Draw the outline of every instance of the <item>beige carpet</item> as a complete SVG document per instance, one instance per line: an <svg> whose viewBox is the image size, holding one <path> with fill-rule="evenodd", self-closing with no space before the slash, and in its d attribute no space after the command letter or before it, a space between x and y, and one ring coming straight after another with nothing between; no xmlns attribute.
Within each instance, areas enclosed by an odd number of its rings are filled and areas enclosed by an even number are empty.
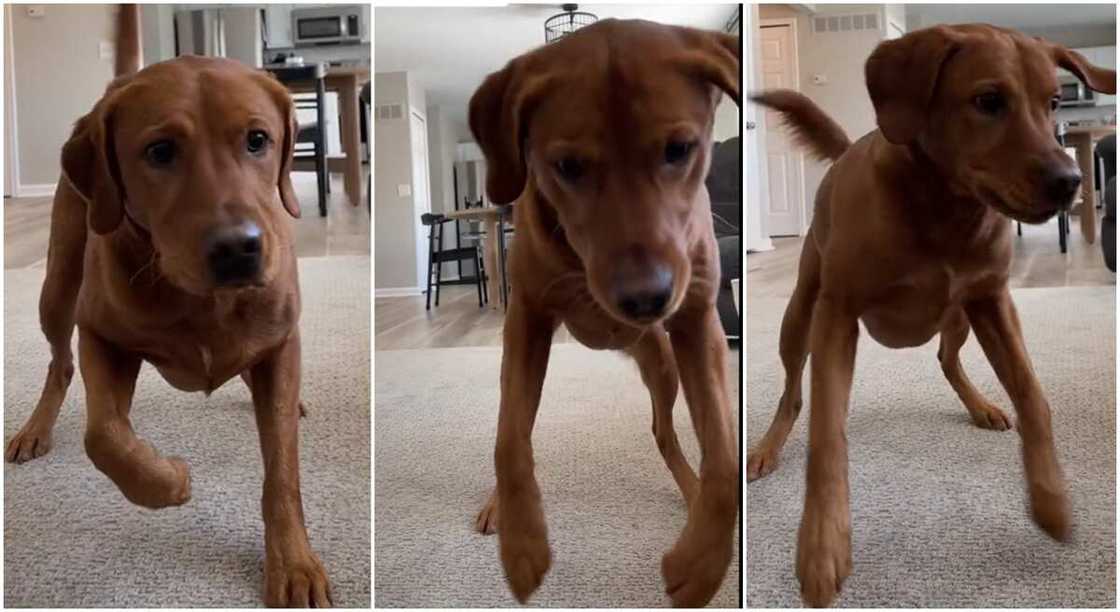
<svg viewBox="0 0 1120 612"><path fill-rule="evenodd" d="M500 348L459 348L375 353L375 605L379 607L492 607L516 605L506 585L498 557L496 536L482 536L472 531L474 517L493 485L493 449L499 398ZM633 362L617 353L593 351L572 343L554 346L533 439L537 474L542 492L554 563L530 605L563 607L654 607L668 605L660 573L660 558L673 544L686 519L686 508L652 438L650 400ZM677 400L676 429L691 464L696 467L699 454L683 397ZM740 571L735 560L712 606L738 607ZM738 398L738 354L733 352L728 368L734 398Z"/></svg>
<svg viewBox="0 0 1120 612"><path fill-rule="evenodd" d="M1055 544L1030 522L1026 510L1018 434L980 430L970 424L965 410L941 374L936 358L937 341L917 349L888 350L861 333L848 425L854 568L836 605L850 607L1115 607L1116 571L1115 288L1022 289L1014 292L1034 366L1051 402L1058 452L1070 485L1075 524L1072 544ZM795 548L804 490L808 406L791 435L776 473L748 485L746 495L746 602L749 607L799 607L799 586L794 574ZM778 403L783 377L776 346L785 300L757 299L747 303L747 444L761 438ZM1009 412L1011 406L973 336L961 356L967 373L983 394Z"/></svg>
<svg viewBox="0 0 1120 612"><path fill-rule="evenodd" d="M175 391L149 366L143 366L132 414L137 430L164 452L183 456L192 466L193 499L183 507L152 512L130 504L107 478L94 468L83 451L84 393L80 377L75 377L54 434L54 448L47 456L20 466L4 465L4 583L6 607L240 607L260 605L263 559L263 527L260 508L262 469L258 438L249 393L237 379L208 397ZM369 257L327 257L301 260L303 363L303 397L312 415L301 423L302 494L311 542L327 568L337 605L352 607L370 606ZM5 339L4 439L14 435L34 405L49 361L48 346L38 330L37 306L42 270L7 270L5 274Z"/></svg>

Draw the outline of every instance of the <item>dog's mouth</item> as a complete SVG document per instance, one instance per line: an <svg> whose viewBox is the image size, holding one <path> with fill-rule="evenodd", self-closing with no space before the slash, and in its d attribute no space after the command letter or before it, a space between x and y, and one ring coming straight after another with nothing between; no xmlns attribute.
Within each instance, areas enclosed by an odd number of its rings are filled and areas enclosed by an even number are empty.
<svg viewBox="0 0 1120 612"><path fill-rule="evenodd" d="M993 189L983 185L978 185L977 192L980 201L1013 220L1030 224L1041 224L1051 219L1061 210L1068 208L1070 203L1058 204L1043 203L1025 206L1019 206L1013 203L1020 200L1017 198L1010 198L1005 196Z"/></svg>

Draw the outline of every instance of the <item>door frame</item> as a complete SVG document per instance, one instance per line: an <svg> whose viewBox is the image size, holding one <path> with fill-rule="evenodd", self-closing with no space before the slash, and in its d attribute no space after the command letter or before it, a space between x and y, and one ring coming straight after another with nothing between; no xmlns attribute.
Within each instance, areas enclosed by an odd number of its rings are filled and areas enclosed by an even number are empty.
<svg viewBox="0 0 1120 612"><path fill-rule="evenodd" d="M792 80L789 88L801 92L798 19L790 17L774 18L760 19L757 26L759 30L766 27L789 27L792 39L791 52L791 62ZM808 231L810 214L807 205L808 200L805 190L805 155L803 151L797 151L797 162L801 169L801 201L793 204L797 206L798 214L798 221L797 236L806 236ZM769 127L762 123L760 137L762 151L766 151L766 131ZM770 196L768 191L766 197L768 201ZM766 215L766 208L761 212ZM771 186L767 183L767 190Z"/></svg>
<svg viewBox="0 0 1120 612"><path fill-rule="evenodd" d="M411 153L410 166L410 172L415 169L415 163L418 152L412 149L414 135L413 130L417 128L415 121L421 123L420 142L422 149L422 158L420 162L424 173L423 177L412 176L412 182L410 186L412 193L413 221L415 234L417 286L423 291L426 281L425 273L430 273L426 256L428 252L428 238L420 218L421 213L430 213L432 204L431 191L430 151L428 145L428 127L426 115L408 105L409 136L410 140L409 146ZM423 184L426 196L426 210L419 203L416 184Z"/></svg>
<svg viewBox="0 0 1120 612"><path fill-rule="evenodd" d="M744 163L744 209L743 246L745 252L772 251L774 247L769 235L764 211L768 206L769 193L767 162L764 138L765 128L765 114L758 104L748 103L743 107ZM758 4L745 4L743 14L745 39L744 50L746 61L744 67L745 91L753 91L758 88L761 79L759 58L760 42L756 25L758 18Z"/></svg>

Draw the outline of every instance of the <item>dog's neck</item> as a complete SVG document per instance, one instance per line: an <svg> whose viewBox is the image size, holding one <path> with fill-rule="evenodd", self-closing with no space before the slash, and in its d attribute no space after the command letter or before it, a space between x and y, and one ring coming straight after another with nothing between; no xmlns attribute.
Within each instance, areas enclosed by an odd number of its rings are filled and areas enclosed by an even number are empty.
<svg viewBox="0 0 1120 612"><path fill-rule="evenodd" d="M955 180L953 176L926 153L917 142L906 145L888 144L892 154L883 156L880 171L886 175L887 182L896 192L904 215L928 242L931 249L956 252L975 244L989 242L1010 227L1008 218L981 201Z"/></svg>

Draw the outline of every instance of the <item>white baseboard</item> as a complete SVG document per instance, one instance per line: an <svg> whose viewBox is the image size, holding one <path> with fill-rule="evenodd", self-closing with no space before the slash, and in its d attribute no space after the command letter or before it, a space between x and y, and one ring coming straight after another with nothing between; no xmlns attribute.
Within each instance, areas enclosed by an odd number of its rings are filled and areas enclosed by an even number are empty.
<svg viewBox="0 0 1120 612"><path fill-rule="evenodd" d="M57 183L50 183L46 184L18 184L14 187L16 192L14 195L17 197L49 197L54 195L57 187Z"/></svg>
<svg viewBox="0 0 1120 612"><path fill-rule="evenodd" d="M389 288L376 288L374 294L376 298L411 297L419 295L423 295L424 289L420 287L391 287Z"/></svg>

